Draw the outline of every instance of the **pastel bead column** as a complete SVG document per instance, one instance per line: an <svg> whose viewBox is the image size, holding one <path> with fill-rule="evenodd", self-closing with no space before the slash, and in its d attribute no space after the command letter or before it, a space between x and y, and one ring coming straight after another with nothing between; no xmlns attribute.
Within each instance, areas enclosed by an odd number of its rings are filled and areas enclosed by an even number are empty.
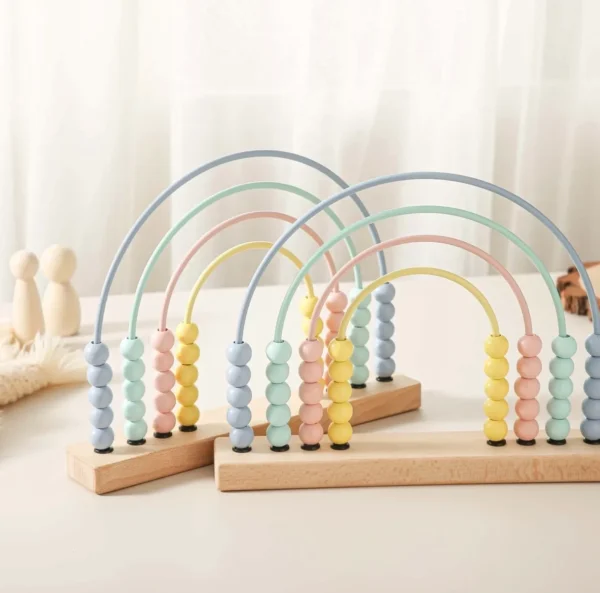
<svg viewBox="0 0 600 593"><path fill-rule="evenodd" d="M125 420L124 430L128 445L141 445L146 442L145 438L148 428L144 418L146 408L142 399L146 388L142 380L145 372L145 366L142 357L144 350L143 342L137 337L132 339L128 338L123 339L120 346L120 350L123 357L122 370L124 378L123 389L124 398L123 409Z"/></svg>
<svg viewBox="0 0 600 593"><path fill-rule="evenodd" d="M350 447L349 441L352 435L352 428L350 421L353 411L350 401L352 390L351 380L354 369L351 359L354 350L353 343L348 339L340 340L336 338L329 344L329 353L333 359L329 372L332 380L328 388L328 394L331 402L326 412L331 422L328 429L328 435L331 441L331 448L338 450L344 450Z"/></svg>
<svg viewBox="0 0 600 593"><path fill-rule="evenodd" d="M536 399L540 390L540 384L537 378L541 372L542 366L538 356L542 348L541 339L536 335L525 335L518 340L518 350L522 356L517 362L517 371L519 375L513 387L518 398L515 407L515 411L518 417L514 424L514 431L519 445L528 446L534 445L539 431L539 426L536 419L539 412L539 403Z"/></svg>
<svg viewBox="0 0 600 593"><path fill-rule="evenodd" d="M586 361L586 370L589 376L584 383L584 391L586 395L582 405L582 410L586 419L581 424L581 430L584 436L584 441L589 444L600 444L600 335L596 334L592 334L586 340L585 345L589 356Z"/></svg>
<svg viewBox="0 0 600 593"><path fill-rule="evenodd" d="M395 351L395 342L391 339L394 333L394 325L392 321L395 313L395 308L392 302L395 295L395 289L392 283L386 283L376 289L374 295L376 301L375 314L377 321L375 329L376 337L374 348L375 358L375 366L376 380L382 382L388 382L393 380L393 375L396 367L395 362L392 358ZM352 361L356 363L355 357Z"/></svg>
<svg viewBox="0 0 600 593"><path fill-rule="evenodd" d="M88 364L87 377L90 387L88 393L88 399L93 407L90 413L90 421L93 426L90 439L96 453L109 453L113 451L114 433L111 425L114 415L110 405L113 398L112 389L108 386L113 375L111 367L107 362L109 355L109 350L105 344L91 342L85 347L84 354L85 359Z"/></svg>
<svg viewBox="0 0 600 593"><path fill-rule="evenodd" d="M552 398L548 401L547 408L550 418L546 424L546 432L548 439L548 443L555 445L565 445L571 428L568 417L571 410L571 406L569 398L573 390L573 384L570 378L574 370L574 363L572 359L577 349L576 341L570 336L557 336L552 343L552 347L555 357L550 362L550 370L552 377L549 384L549 388Z"/></svg>
<svg viewBox="0 0 600 593"><path fill-rule="evenodd" d="M502 446L506 444L505 438L508 431L507 422L503 419L508 415L509 407L506 398L509 388L506 376L509 370L509 364L505 356L508 350L508 341L503 335L492 335L487 338L484 349L489 358L485 361L484 371L488 378L484 388L488 398L484 404L484 411L488 419L484 425L484 431L488 444L494 446Z"/></svg>
<svg viewBox="0 0 600 593"><path fill-rule="evenodd" d="M322 362L323 344L320 340L305 340L298 349L302 361L298 370L302 381L299 388L299 396L302 402L299 412L301 423L299 430L299 437L302 443L301 448L308 451L320 449L320 442L324 431L321 423L323 415L322 399L324 386L322 380L323 366ZM273 403L268 392L269 402Z"/></svg>
<svg viewBox="0 0 600 593"><path fill-rule="evenodd" d="M267 366L266 373L269 383L267 390L267 396L270 403L267 409L267 419L269 423L266 434L272 450L276 452L288 451L291 434L289 423L291 416L291 411L287 403L289 399L287 379L289 375L289 367L288 362L291 356L292 350L291 345L285 341L280 342L271 342L266 349L266 355L270 362ZM318 380L322 376L322 365ZM314 307L314 302L311 308L311 314Z"/></svg>
<svg viewBox="0 0 600 593"><path fill-rule="evenodd" d="M197 428L196 424L201 414L196 404L198 396L198 390L195 384L198 377L198 370L194 363L198 360L200 353L199 347L195 342L198 336L198 326L193 323L180 323L175 330L179 342L175 356L179 363L175 371L175 377L178 384L176 398L180 406L177 411L177 419L180 425L179 430L183 432L194 432Z"/></svg>
<svg viewBox="0 0 600 593"><path fill-rule="evenodd" d="M238 343L234 342L227 347L226 358L230 364L227 370L226 377L228 385L227 392L227 399L230 406L227 412L227 421L231 427L230 436L232 447L235 452L244 453L250 451L254 436L253 430L250 426L251 416L251 411L248 406L252 399L252 392L248 384L251 377L251 371L247 364L252 358L252 349L248 343Z"/></svg>
<svg viewBox="0 0 600 593"><path fill-rule="evenodd" d="M170 438L176 423L176 419L173 410L176 404L176 398L172 391L175 384L175 378L171 370L174 363L174 357L171 351L175 340L172 332L167 329L163 331L157 330L152 337L151 341L155 352L153 360L153 367L157 372L154 383L156 391L154 403L157 414L153 422L154 438Z"/></svg>
<svg viewBox="0 0 600 593"><path fill-rule="evenodd" d="M330 293L325 304L329 312L325 323L328 329L325 339L325 344L328 346L331 342L337 336L340 324L343 318L344 312L348 302L348 297L341 291ZM325 384L329 385L331 379L328 372L329 365L333 362L331 355L327 351L325 362L327 369L324 376Z"/></svg>
<svg viewBox="0 0 600 593"><path fill-rule="evenodd" d="M369 371L366 365L369 358L369 352L367 346L369 338L369 331L367 327L371 318L371 314L368 308L371 298L370 293L359 305L351 320L350 325L349 337L354 347L351 363L353 366L353 373L350 380L352 388L360 389L365 388L369 375ZM351 292L351 301L362 291L358 288L353 288Z"/></svg>

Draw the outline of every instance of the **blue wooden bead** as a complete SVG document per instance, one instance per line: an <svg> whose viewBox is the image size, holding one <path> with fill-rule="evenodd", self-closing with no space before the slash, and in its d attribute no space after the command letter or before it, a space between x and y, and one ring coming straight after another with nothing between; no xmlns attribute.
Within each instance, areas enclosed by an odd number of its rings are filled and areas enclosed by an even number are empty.
<svg viewBox="0 0 600 593"><path fill-rule="evenodd" d="M95 428L102 429L108 428L112 423L114 416L112 409L109 407L99 409L97 408L91 409L89 417L90 422Z"/></svg>
<svg viewBox="0 0 600 593"><path fill-rule="evenodd" d="M236 407L240 408L244 407L248 405L252 399L252 393L251 388L245 385L240 387L227 386L227 400L230 405Z"/></svg>
<svg viewBox="0 0 600 593"><path fill-rule="evenodd" d="M354 348L351 358L352 363L356 366L364 366L369 359L369 349L363 346L358 346Z"/></svg>
<svg viewBox="0 0 600 593"><path fill-rule="evenodd" d="M572 359L568 358L558 358L554 357L550 362L549 368L551 373L553 377L560 379L565 379L570 377L574 370L574 364Z"/></svg>
<svg viewBox="0 0 600 593"><path fill-rule="evenodd" d="M144 343L137 337L133 339L126 338L121 341L120 347L120 351L123 357L128 360L132 361L139 360L142 356L144 352Z"/></svg>
<svg viewBox="0 0 600 593"><path fill-rule="evenodd" d="M382 322L388 322L392 320L394 316L395 312L395 306L391 303L381 303L376 307L375 314L377 319Z"/></svg>
<svg viewBox="0 0 600 593"><path fill-rule="evenodd" d="M245 427L249 425L251 420L251 412L249 407L244 407L240 408L232 407L227 410L227 421L232 428L240 429Z"/></svg>
<svg viewBox="0 0 600 593"><path fill-rule="evenodd" d="M395 344L392 340L386 339L388 340L375 340L374 347L374 353L376 357L384 359L392 357L395 351Z"/></svg>
<svg viewBox="0 0 600 593"><path fill-rule="evenodd" d="M291 436L291 430L289 425L277 426L271 425L267 428L266 435L268 440L271 446L276 447L282 447L289 443Z"/></svg>
<svg viewBox="0 0 600 593"><path fill-rule="evenodd" d="M353 373L350 380L351 384L357 385L361 385L366 384L369 377L369 371L368 367L364 366L354 366Z"/></svg>
<svg viewBox="0 0 600 593"><path fill-rule="evenodd" d="M550 399L547 404L547 410L551 417L557 419L566 419L570 413L571 409L570 401L567 399Z"/></svg>
<svg viewBox="0 0 600 593"><path fill-rule="evenodd" d="M113 444L114 440L114 433L112 428L108 427L103 429L96 428L92 429L90 441L92 445L95 449L101 450L108 449Z"/></svg>
<svg viewBox="0 0 600 593"><path fill-rule="evenodd" d="M124 360L122 364L122 369L123 375L125 379L132 382L140 380L144 375L145 371L145 365L143 360Z"/></svg>
<svg viewBox="0 0 600 593"><path fill-rule="evenodd" d="M351 302L355 300L355 299L362 290L362 289L355 287L351 289L350 294L350 300ZM371 299L371 294L370 294L359 304L358 308L361 309L367 308L369 306Z"/></svg>
<svg viewBox="0 0 600 593"><path fill-rule="evenodd" d="M352 317L351 321L354 326L360 327L364 327L368 325L371 319L371 314L369 309L361 309L359 308Z"/></svg>
<svg viewBox="0 0 600 593"><path fill-rule="evenodd" d="M583 436L587 439L591 441L596 441L600 440L600 420L585 419L580 425L580 429Z"/></svg>
<svg viewBox="0 0 600 593"><path fill-rule="evenodd" d="M143 401L133 401L125 400L123 403L123 412L125 419L131 422L137 422L143 419L146 411L146 407Z"/></svg>
<svg viewBox="0 0 600 593"><path fill-rule="evenodd" d="M228 384L234 387L242 387L248 384L250 380L251 376L251 372L249 366L238 366L232 365L227 368L226 374L226 379Z"/></svg>
<svg viewBox="0 0 600 593"><path fill-rule="evenodd" d="M286 381L289 375L289 365L286 363L283 364L269 363L266 368L266 375L268 379L271 383L282 383Z"/></svg>
<svg viewBox="0 0 600 593"><path fill-rule="evenodd" d="M113 394L111 388L107 386L101 387L92 387L88 391L88 400L93 407L98 408L104 408L108 407L111 403L113 398Z"/></svg>
<svg viewBox="0 0 600 593"><path fill-rule="evenodd" d="M585 417L592 420L600 420L600 400L596 399L584 399L582 406L582 410Z"/></svg>
<svg viewBox="0 0 600 593"><path fill-rule="evenodd" d="M558 419L552 418L547 421L545 427L546 433L549 438L556 441L560 441L565 439L568 437L570 430L570 425L568 419Z"/></svg>
<svg viewBox="0 0 600 593"><path fill-rule="evenodd" d="M377 377L390 377L394 374L396 367L395 361L390 358L382 358L380 359L375 359L375 373Z"/></svg>
<svg viewBox="0 0 600 593"><path fill-rule="evenodd" d="M148 429L146 422L142 419L134 422L130 421L126 421L124 425L124 429L125 435L127 440L138 441L145 437Z"/></svg>
<svg viewBox="0 0 600 593"><path fill-rule="evenodd" d="M600 334L591 334L586 340L585 345L587 352L592 356L596 357L600 357Z"/></svg>
<svg viewBox="0 0 600 593"><path fill-rule="evenodd" d="M365 327L356 327L351 325L349 333L349 337L352 343L355 347L360 346L364 346L368 343L369 337L369 330Z"/></svg>
<svg viewBox="0 0 600 593"><path fill-rule="evenodd" d="M270 425L277 426L282 426L287 425L291 417L291 412L289 407L287 404L277 405L272 404L267 407L266 418Z"/></svg>
<svg viewBox="0 0 600 593"><path fill-rule="evenodd" d="M555 355L560 358L569 358L573 357L577 350L577 343L573 337L569 336L557 336L552 342L552 349Z"/></svg>
<svg viewBox="0 0 600 593"><path fill-rule="evenodd" d="M106 363L98 366L88 366L87 373L87 379L90 384L95 387L103 387L107 385L111 380L113 375L112 370L109 364Z"/></svg>
<svg viewBox="0 0 600 593"><path fill-rule="evenodd" d="M252 428L248 426L238 429L235 428L231 430L229 435L232 446L236 448L243 449L250 447L252 443L254 438L254 434Z"/></svg>
<svg viewBox="0 0 600 593"><path fill-rule="evenodd" d="M573 391L573 381L569 378L562 379L552 378L549 382L549 390L553 398L560 399L565 399L569 398Z"/></svg>
<svg viewBox="0 0 600 593"><path fill-rule="evenodd" d="M374 296L376 301L380 303L388 303L392 302L396 292L394 285L390 283L386 283L377 288L374 292Z"/></svg>
<svg viewBox="0 0 600 593"><path fill-rule="evenodd" d="M587 397L600 400L600 379L588 378L584 382L584 391Z"/></svg>
<svg viewBox="0 0 600 593"><path fill-rule="evenodd" d="M292 348L290 344L286 341L277 342L271 341L266 348L266 354L269 360L273 363L278 364L282 364L286 363L290 360L292 352Z"/></svg>
<svg viewBox="0 0 600 593"><path fill-rule="evenodd" d="M378 321L375 325L375 337L381 340L389 340L394 336L395 327L392 322L384 322Z"/></svg>
<svg viewBox="0 0 600 593"><path fill-rule="evenodd" d="M291 396L291 390L287 382L283 382L281 383L268 383L266 390L266 395L267 399L271 404L280 405L284 404L288 402Z"/></svg>
<svg viewBox="0 0 600 593"><path fill-rule="evenodd" d="M226 351L226 357L229 363L236 366L245 366L251 360L252 354L251 346L247 342L239 343L235 343L235 342L228 345Z"/></svg>
<svg viewBox="0 0 600 593"><path fill-rule="evenodd" d="M96 366L100 366L104 364L108 360L109 356L109 350L107 346L103 343L97 343L91 342L86 345L84 352L84 357L86 361L89 365Z"/></svg>
<svg viewBox="0 0 600 593"><path fill-rule="evenodd" d="M585 366L586 371L589 376L595 379L600 379L600 357L591 356L586 359Z"/></svg>
<svg viewBox="0 0 600 593"><path fill-rule="evenodd" d="M122 391L125 398L130 401L138 401L142 399L144 395L145 391L145 384L141 381L131 381L125 380L122 385Z"/></svg>

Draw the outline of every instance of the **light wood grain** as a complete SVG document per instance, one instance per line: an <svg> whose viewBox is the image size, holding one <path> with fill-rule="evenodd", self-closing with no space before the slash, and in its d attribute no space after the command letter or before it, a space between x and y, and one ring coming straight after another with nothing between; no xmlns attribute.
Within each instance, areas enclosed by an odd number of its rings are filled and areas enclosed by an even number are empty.
<svg viewBox="0 0 600 593"><path fill-rule="evenodd" d="M242 455L232 452L226 439L217 439L215 443L215 472L218 489L224 491L426 485L559 482L600 482L600 447L584 444L580 435L573 434L565 446L552 446L547 443L542 434L535 446L524 447L517 444L512 434L506 447L490 447L480 432L437 433L397 433L357 434L353 436L350 450L334 452L325 438L320 450L312 452L301 451L299 437L294 437L287 453L273 453L264 437L256 439L251 453Z"/></svg>
<svg viewBox="0 0 600 593"><path fill-rule="evenodd" d="M226 407L203 412L197 431L192 433L174 432L173 438L161 440L150 437L145 445L134 447L127 445L123 437L116 440L113 453L105 455L95 454L88 442L69 446L67 453L67 464L69 476L93 492L103 494L171 475L212 464L215 438L229 434L229 427L224 420ZM421 401L421 385L416 381L404 376L396 376L393 382L387 383L370 382L366 389L354 390L352 397L354 412L352 423L357 425L420 408ZM253 419L251 423L257 435L264 435L267 427L266 410L268 403L265 397L252 401ZM296 434L300 423L298 416L299 399L295 394L290 401L293 416L290 424ZM323 425L329 424L324 413ZM325 407L329 402L323 401Z"/></svg>

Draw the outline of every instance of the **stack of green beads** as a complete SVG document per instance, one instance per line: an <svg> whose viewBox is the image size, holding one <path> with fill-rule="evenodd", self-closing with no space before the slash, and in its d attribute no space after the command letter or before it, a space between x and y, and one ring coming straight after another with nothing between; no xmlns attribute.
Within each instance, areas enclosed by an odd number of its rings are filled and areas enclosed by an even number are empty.
<svg viewBox="0 0 600 593"><path fill-rule="evenodd" d="M145 366L142 357L144 350L143 342L137 337L133 339L125 338L120 345L120 350L123 357L122 370L124 378L123 389L125 400L123 406L125 421L124 429L128 444L133 445L140 445L145 443L145 436L147 432L147 425L144 419L146 408L142 399L146 388L142 380L145 372Z"/></svg>
<svg viewBox="0 0 600 593"><path fill-rule="evenodd" d="M289 449L289 443L291 436L291 430L289 426L291 411L287 403L290 396L290 389L287 383L287 379L289 375L289 362L292 351L291 345L285 341L280 342L271 342L266 349L266 354L270 362L267 366L266 375L270 383L267 389L267 397L270 403L267 409L267 419L269 424L266 435L273 451L285 451Z"/></svg>

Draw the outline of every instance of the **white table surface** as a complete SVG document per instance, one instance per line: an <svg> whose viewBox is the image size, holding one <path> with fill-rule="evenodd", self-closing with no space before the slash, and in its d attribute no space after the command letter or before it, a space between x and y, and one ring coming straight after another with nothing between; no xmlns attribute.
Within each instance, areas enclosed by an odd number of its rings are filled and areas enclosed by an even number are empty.
<svg viewBox="0 0 600 593"><path fill-rule="evenodd" d="M65 467L66 444L88 439L86 384L70 389L53 389L27 398L4 409L0 434L0 593L68 593L144 591L298 592L329 586L328 591L343 593L387 592L532 593L600 591L597 547L600 531L600 484L581 484L415 487L240 493L218 493L209 467L99 497L66 478ZM433 278L409 278L396 285L397 358L399 370L423 383L423 409L360 427L356 431L480 430L483 419L483 341L490 331L485 316L471 296L452 284ZM232 338L243 289L204 290L198 301L196 320L200 327L200 401L203 408L224 405L224 348ZM256 395L266 385L264 346L268 343L284 287L259 288L245 336L254 348L252 384ZM531 305L535 330L545 341L543 385L547 385L551 340L558 332L552 303L539 275L517 276ZM512 370L517 356L514 345L524 329L515 298L499 276L473 279L495 306L503 332L513 344L509 356ZM125 335L131 296L114 296L108 303L104 340L114 350ZM582 341L592 330L587 318L568 316L569 331L580 343L576 361L573 426L579 424L585 354ZM138 335L146 337L156 328L161 294L144 297ZM70 341L82 346L90 339L96 299L83 299L83 334ZM300 341L299 313L288 322L285 336L293 345ZM172 305L171 325L177 325L186 295L178 293ZM0 309L0 317L8 316L8 305ZM120 367L115 351L110 362ZM118 400L114 407L120 424Z"/></svg>

